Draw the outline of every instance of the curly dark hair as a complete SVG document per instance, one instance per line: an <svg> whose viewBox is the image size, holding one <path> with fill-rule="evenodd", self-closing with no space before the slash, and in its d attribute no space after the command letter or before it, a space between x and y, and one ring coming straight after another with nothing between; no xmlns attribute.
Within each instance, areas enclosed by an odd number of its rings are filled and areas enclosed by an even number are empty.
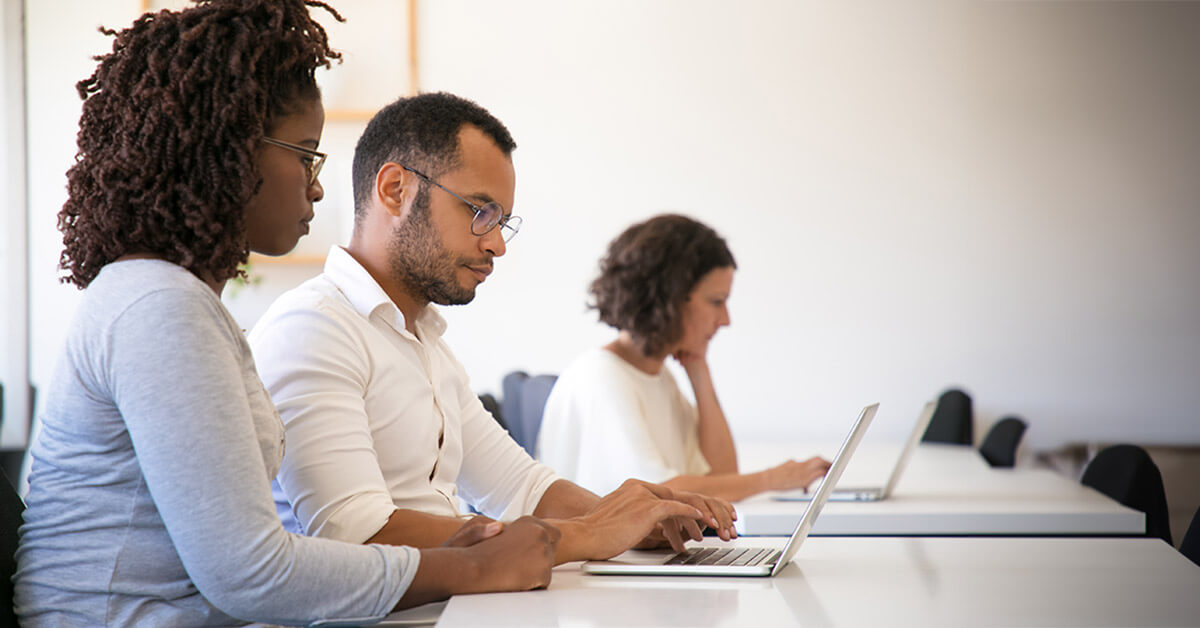
<svg viewBox="0 0 1200 628"><path fill-rule="evenodd" d="M123 31L100 28L101 33L115 37L111 53L97 56L98 68L76 87L83 102L75 163L67 172L69 198L57 217L65 246L59 266L70 273L61 279L82 289L96 277L102 267L127 253L148 253L179 264L201 278L222 281L237 275L248 255L243 216L244 208L263 183L252 156L274 119L295 112L297 101L320 98L314 71L341 56L330 48L324 28L309 15L309 7L321 7L339 21L343 18L327 3L316 0L198 0L198 5L181 11L148 12Z"/></svg>
<svg viewBox="0 0 1200 628"><path fill-rule="evenodd" d="M629 332L642 353L648 356L656 356L682 337L682 308L701 279L716 268L736 267L736 263L724 240L711 228L686 216L667 213L631 226L610 243L606 254L600 263L600 275L591 283L590 291L594 300L590 307L598 311L600 320L616 329Z"/></svg>
<svg viewBox="0 0 1200 628"><path fill-rule="evenodd" d="M364 215L378 171L385 164L391 162L411 167L434 179L458 166L460 162L458 134L464 124L471 124L478 128L494 141L499 149L508 157L517 147L507 128L487 110L470 100L445 92L437 92L402 98L386 106L373 116L357 143L353 160L352 175L356 220ZM413 206L423 207L422 197L418 196ZM422 182L422 194L427 197L427 190Z"/></svg>

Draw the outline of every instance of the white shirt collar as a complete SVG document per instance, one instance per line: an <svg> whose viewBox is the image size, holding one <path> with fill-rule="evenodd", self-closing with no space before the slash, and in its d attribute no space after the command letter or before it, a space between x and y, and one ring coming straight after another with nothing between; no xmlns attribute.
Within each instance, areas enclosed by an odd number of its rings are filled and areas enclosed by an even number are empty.
<svg viewBox="0 0 1200 628"><path fill-rule="evenodd" d="M385 309L380 314L398 333L407 334L404 315L368 271L341 246L333 245L325 261L324 274L342 293L354 309L367 320L378 310ZM440 337L446 331L447 325L445 321L431 304L421 309L416 322L416 326L424 337Z"/></svg>

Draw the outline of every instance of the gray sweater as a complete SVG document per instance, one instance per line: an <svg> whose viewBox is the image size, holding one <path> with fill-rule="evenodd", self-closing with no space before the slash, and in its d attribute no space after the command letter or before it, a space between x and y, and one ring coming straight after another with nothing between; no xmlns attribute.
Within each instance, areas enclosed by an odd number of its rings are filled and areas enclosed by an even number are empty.
<svg viewBox="0 0 1200 628"><path fill-rule="evenodd" d="M419 553L411 548L349 544L285 533L276 514L269 484L281 465L285 430L255 371L251 353L241 331L213 291L182 267L162 261L137 260L108 264L86 291L47 394L39 437L32 447L32 470L17 559L15 604L24 626L172 625L199 626L239 624L239 620L299 625L319 620L367 620L385 615L397 603L418 569Z"/></svg>

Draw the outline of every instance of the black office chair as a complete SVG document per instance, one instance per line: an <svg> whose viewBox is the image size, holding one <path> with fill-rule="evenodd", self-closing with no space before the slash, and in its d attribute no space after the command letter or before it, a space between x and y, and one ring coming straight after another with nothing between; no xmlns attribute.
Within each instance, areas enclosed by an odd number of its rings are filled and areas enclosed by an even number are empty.
<svg viewBox="0 0 1200 628"><path fill-rule="evenodd" d="M522 371L515 371L505 376L502 381L503 397L500 410L510 434L530 455L534 455L545 403L557 379L556 375L541 375L531 376Z"/></svg>
<svg viewBox="0 0 1200 628"><path fill-rule="evenodd" d="M981 444L979 451L991 467L1012 468L1015 464L1017 450L1027 427L1026 421L1014 416L1009 416L1001 419L991 428Z"/></svg>
<svg viewBox="0 0 1200 628"><path fill-rule="evenodd" d="M1161 473L1146 451L1139 446L1127 444L1110 446L1101 451L1087 464L1081 480L1083 484L1099 491L1124 505L1144 512L1146 521L1146 536L1160 538L1172 545L1165 493Z"/></svg>
<svg viewBox="0 0 1200 628"><path fill-rule="evenodd" d="M1198 566L1200 566L1200 508L1198 508L1183 539L1180 548L1181 553Z"/></svg>
<svg viewBox="0 0 1200 628"><path fill-rule="evenodd" d="M15 554L18 542L18 529L22 523L22 515L25 505L14 486L9 480L7 475L0 472L0 628L14 628L18 625L13 606L13 588L12 578L16 570Z"/></svg>
<svg viewBox="0 0 1200 628"><path fill-rule="evenodd" d="M948 389L940 396L933 416L922 438L922 442L937 442L973 446L973 410L971 397L965 392L959 389Z"/></svg>

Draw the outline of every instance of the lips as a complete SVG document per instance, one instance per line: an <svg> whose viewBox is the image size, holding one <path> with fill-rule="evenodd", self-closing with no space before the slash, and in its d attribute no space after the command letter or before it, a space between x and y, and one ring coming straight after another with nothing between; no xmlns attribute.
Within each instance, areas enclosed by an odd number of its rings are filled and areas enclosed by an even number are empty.
<svg viewBox="0 0 1200 628"><path fill-rule="evenodd" d="M478 265L468 265L466 266L481 284L491 273L494 267L490 264L482 264Z"/></svg>

